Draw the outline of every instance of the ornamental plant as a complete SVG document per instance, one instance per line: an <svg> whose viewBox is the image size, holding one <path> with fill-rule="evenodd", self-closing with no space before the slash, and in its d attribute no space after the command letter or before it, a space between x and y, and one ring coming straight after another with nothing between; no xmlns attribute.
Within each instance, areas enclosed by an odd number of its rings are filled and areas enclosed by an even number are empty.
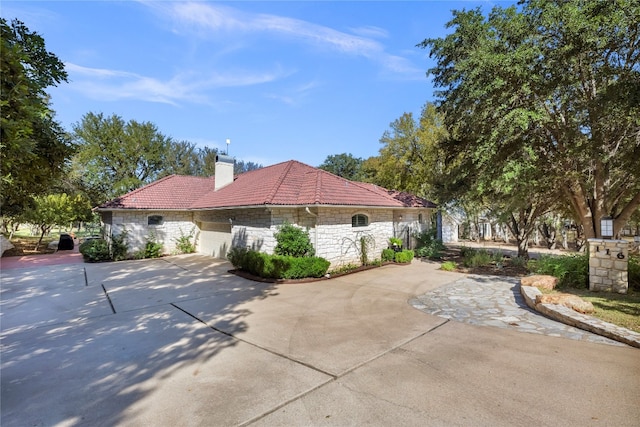
<svg viewBox="0 0 640 427"><path fill-rule="evenodd" d="M277 255L283 255L297 257L310 257L315 255L315 251L309 237L308 232L287 222L279 227L277 232L274 233L277 243L274 252Z"/></svg>

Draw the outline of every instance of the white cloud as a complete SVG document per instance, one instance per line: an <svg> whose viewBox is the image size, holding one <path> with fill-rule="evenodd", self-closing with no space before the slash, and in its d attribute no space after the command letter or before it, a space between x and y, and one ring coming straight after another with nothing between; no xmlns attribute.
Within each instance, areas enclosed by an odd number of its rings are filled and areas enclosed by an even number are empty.
<svg viewBox="0 0 640 427"><path fill-rule="evenodd" d="M280 69L256 73L238 72L229 71L227 74L211 73L207 75L179 74L167 80L162 80L125 71L84 67L71 63L66 63L65 67L73 84L74 89L80 91L86 96L95 99L112 101L126 99L133 99L177 105L181 102L208 103L208 97L203 94L207 90L225 87L234 87L255 85L273 81L288 74Z"/></svg>
<svg viewBox="0 0 640 427"><path fill-rule="evenodd" d="M295 42L305 42L322 48L334 50L346 54L364 57L380 64L390 72L414 74L417 69L411 66L409 60L387 53L383 44L373 38L387 38L387 31L379 27L369 26L358 27L351 30L354 34L350 34L325 26L298 19L268 14L256 14L248 13L229 7L201 2L144 2L149 6L171 20L173 25L178 25L182 31L196 32L202 37L211 37L222 32L237 36L241 33L267 33L284 36Z"/></svg>

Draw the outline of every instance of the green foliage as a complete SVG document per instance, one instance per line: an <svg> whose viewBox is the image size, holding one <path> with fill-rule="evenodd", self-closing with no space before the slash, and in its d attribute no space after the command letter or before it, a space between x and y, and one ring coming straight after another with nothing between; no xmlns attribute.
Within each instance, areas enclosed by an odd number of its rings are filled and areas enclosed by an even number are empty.
<svg viewBox="0 0 640 427"><path fill-rule="evenodd" d="M53 226L67 226L73 222L89 218L91 213L90 207L87 199L79 195L71 197L64 193L60 194L51 194L43 196L38 196L34 198L32 207L24 211L19 218L24 221L35 225L40 229L41 235L37 247L46 233L50 233L49 232Z"/></svg>
<svg viewBox="0 0 640 427"><path fill-rule="evenodd" d="M331 262L319 257L298 257L278 255L271 255L243 248L234 247L228 252L227 257L236 268L241 269L259 277L279 279L297 279L311 277L317 278L325 275Z"/></svg>
<svg viewBox="0 0 640 427"><path fill-rule="evenodd" d="M329 155L319 167L319 168L349 180L356 181L362 180L361 170L363 159L354 157L352 154L342 153L343 154Z"/></svg>
<svg viewBox="0 0 640 427"><path fill-rule="evenodd" d="M398 252L395 253L395 262L400 263L409 263L413 260L414 256L414 251L412 250L407 250L409 249Z"/></svg>
<svg viewBox="0 0 640 427"><path fill-rule="evenodd" d="M53 119L54 113L49 106L49 97L44 89L67 81L67 74L64 69L64 64L52 53L47 51L44 40L39 34L30 31L21 21L15 19L9 25L4 18L0 18L1 43L0 80L0 111L0 163L2 170L0 174L0 205L4 217L15 217L31 204L32 198L49 192L51 184L63 175L66 160L72 155L73 148L66 134L60 125Z"/></svg>
<svg viewBox="0 0 640 427"><path fill-rule="evenodd" d="M88 262L98 262L111 260L111 257L107 241L103 239L90 239L82 243L79 247L79 251L83 256L84 260Z"/></svg>
<svg viewBox="0 0 640 427"><path fill-rule="evenodd" d="M119 261L127 259L128 251L128 242L127 244L128 231L124 228L121 233L112 235L111 240L111 258L115 261Z"/></svg>
<svg viewBox="0 0 640 427"><path fill-rule="evenodd" d="M491 264L493 260L492 254L483 248L479 250L466 250L463 256L463 265L468 268L481 267L486 266Z"/></svg>
<svg viewBox="0 0 640 427"><path fill-rule="evenodd" d="M628 262L628 274L629 288L637 292L640 292L640 255L630 255Z"/></svg>
<svg viewBox="0 0 640 427"><path fill-rule="evenodd" d="M308 232L287 222L286 222L278 228L278 231L274 233L277 243L274 252L277 255L284 255L296 257L309 257L314 255L315 251L311 243Z"/></svg>
<svg viewBox="0 0 640 427"><path fill-rule="evenodd" d="M400 238L394 237L390 237L389 240L389 246L394 247L394 246L399 247L401 247L403 243L402 239Z"/></svg>
<svg viewBox="0 0 640 427"><path fill-rule="evenodd" d="M466 258L472 256L476 251L476 249L471 247L466 246L462 246L461 248L460 246L460 255L464 258Z"/></svg>
<svg viewBox="0 0 640 427"><path fill-rule="evenodd" d="M424 197L431 195L439 162L438 147L439 142L447 137L447 132L443 124L443 118L432 103L427 103L423 108L419 122L414 119L412 113L405 113L399 118L390 124L390 129L384 132L379 141L382 145L379 156L364 161L361 169L364 179L386 188L409 192Z"/></svg>
<svg viewBox="0 0 640 427"><path fill-rule="evenodd" d="M539 274L550 275L558 278L558 288L564 288L568 287L577 288L587 288L589 271L588 264L588 254L578 254L580 255L559 256L543 255L537 260L530 261L528 265L529 269L534 273Z"/></svg>
<svg viewBox="0 0 640 427"><path fill-rule="evenodd" d="M527 265L528 260L526 258L522 257L514 257L509 260L509 264L512 266L517 267L526 267Z"/></svg>
<svg viewBox="0 0 640 427"><path fill-rule="evenodd" d="M227 253L227 260L237 269L242 269L246 270L245 262L248 249L243 247L235 246L230 249Z"/></svg>
<svg viewBox="0 0 640 427"><path fill-rule="evenodd" d="M415 252L416 256L425 258L438 259L442 256L442 253L446 248L442 241L436 238L435 229L431 229L413 235L417 242Z"/></svg>
<svg viewBox="0 0 640 427"><path fill-rule="evenodd" d="M453 261L446 261L441 264L441 269L445 271L455 271L457 268L457 264Z"/></svg>
<svg viewBox="0 0 640 427"><path fill-rule="evenodd" d="M144 258L156 258L160 257L162 253L163 245L155 240L155 235L151 234L145 244L144 253Z"/></svg>
<svg viewBox="0 0 640 427"><path fill-rule="evenodd" d="M375 247L375 240L374 236L370 235L361 235L359 239L359 249L361 264L364 265L368 265L369 263L368 255L369 255L369 247Z"/></svg>
<svg viewBox="0 0 640 427"><path fill-rule="evenodd" d="M382 254L381 257L383 262L387 262L394 261L395 259L395 253L394 249L386 248L382 250Z"/></svg>
<svg viewBox="0 0 640 427"><path fill-rule="evenodd" d="M477 9L455 11L447 26L452 31L445 38L425 39L419 46L428 49L436 64L429 72L438 90L436 94L450 137L441 147L445 153L443 181L448 190L438 193L452 197L472 196L499 210L522 245L518 248L526 253L526 241L536 220L557 202L581 221L586 238L597 236L600 218L606 215L615 218L615 229L619 230L640 204L640 170L638 163L637 129L640 124L640 109L638 84L640 3L626 0L614 1L587 0L576 1L526 0L508 8L494 7L490 14Z"/></svg>
<svg viewBox="0 0 640 427"><path fill-rule="evenodd" d="M288 268L283 272L282 277L288 279L297 279L310 277L315 278L323 277L329 268L330 262L320 257L305 257L301 258L291 257L286 257L286 263L288 263Z"/></svg>
<svg viewBox="0 0 640 427"><path fill-rule="evenodd" d="M195 244L192 241L194 236L195 228L192 228L189 234L185 235L182 229L180 229L180 236L174 239L177 245L175 245L177 253L182 254L187 254L194 253L196 250Z"/></svg>

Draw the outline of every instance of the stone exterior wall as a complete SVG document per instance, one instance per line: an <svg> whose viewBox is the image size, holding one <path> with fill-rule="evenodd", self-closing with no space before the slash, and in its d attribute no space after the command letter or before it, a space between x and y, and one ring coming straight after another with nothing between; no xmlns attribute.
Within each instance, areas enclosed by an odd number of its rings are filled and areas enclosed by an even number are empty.
<svg viewBox="0 0 640 427"><path fill-rule="evenodd" d="M627 293L628 289L628 242L623 240L592 239L588 239L589 261L589 289L593 291L611 291L619 293Z"/></svg>
<svg viewBox="0 0 640 427"><path fill-rule="evenodd" d="M118 234L125 228L129 234L128 239L131 254L143 248L148 237L153 233L156 241L163 243L163 253L171 253L175 251L175 240L182 235L194 234L194 243L197 243L202 225L206 222L224 224L231 224L232 240L232 247L241 246L268 253L273 253L276 243L274 235L280 225L286 221L307 229L312 243L316 249L316 255L330 260L332 269L347 264L361 264L361 239L365 238L368 261L380 259L382 250L388 247L388 238L399 237L403 239L407 248L416 247L412 234L428 229L431 222L431 209L416 209L412 210L339 208L317 207L310 208L310 213L304 208L297 207L267 208L256 208L185 212L149 211L113 211L109 223L105 220L105 230L108 239L112 234ZM369 224L363 227L352 227L352 217L358 213L368 216ZM148 218L152 215L163 215L162 225L148 225Z"/></svg>
<svg viewBox="0 0 640 427"><path fill-rule="evenodd" d="M163 254L169 254L175 251L175 240L182 235L189 235L194 228L193 215L191 212L178 211L155 211L142 210L138 211L113 211L111 215L110 224L105 223L105 239L110 240L111 236L120 234L124 230L128 232L127 241L130 255L144 248L148 239L152 239L163 244ZM148 217L154 215L158 215L162 216L162 223L157 225L148 225Z"/></svg>

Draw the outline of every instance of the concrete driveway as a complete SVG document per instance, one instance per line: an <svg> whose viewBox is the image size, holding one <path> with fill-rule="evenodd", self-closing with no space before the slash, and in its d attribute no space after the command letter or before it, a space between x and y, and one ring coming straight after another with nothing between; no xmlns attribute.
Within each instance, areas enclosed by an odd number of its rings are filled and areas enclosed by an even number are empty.
<svg viewBox="0 0 640 427"><path fill-rule="evenodd" d="M70 265L3 270L1 292L1 426L19 426L278 425L289 426L326 425L506 426L521 425L557 426L639 426L640 354L637 349L518 332L513 330L465 324L424 313L407 303L413 298L463 277L459 274L440 272L436 264L416 262L409 266L390 266L326 281L301 284L267 284L248 281L227 273L231 265L200 256L192 255L130 262Z"/></svg>

